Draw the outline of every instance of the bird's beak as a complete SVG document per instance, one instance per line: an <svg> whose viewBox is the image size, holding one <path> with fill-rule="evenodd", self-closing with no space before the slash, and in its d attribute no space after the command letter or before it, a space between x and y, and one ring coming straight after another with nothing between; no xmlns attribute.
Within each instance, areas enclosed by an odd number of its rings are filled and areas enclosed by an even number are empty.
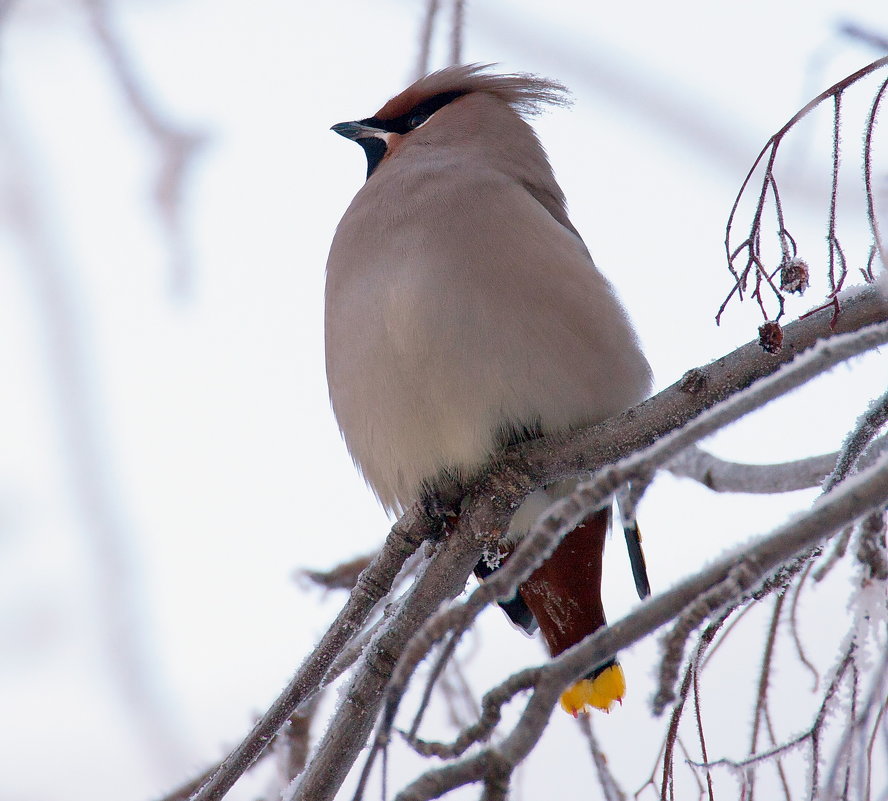
<svg viewBox="0 0 888 801"><path fill-rule="evenodd" d="M387 132L356 121L338 123L332 126L330 130L348 139L355 141L363 139L379 137L380 134Z"/></svg>

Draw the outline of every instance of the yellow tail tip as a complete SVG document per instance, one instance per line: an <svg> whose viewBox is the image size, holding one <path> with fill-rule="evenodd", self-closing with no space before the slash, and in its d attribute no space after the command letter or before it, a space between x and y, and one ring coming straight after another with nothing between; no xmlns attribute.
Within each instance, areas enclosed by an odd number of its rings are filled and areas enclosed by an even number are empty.
<svg viewBox="0 0 888 801"><path fill-rule="evenodd" d="M593 707L606 712L610 711L616 702L621 703L626 689L625 678L621 667L616 664L608 667L593 679L584 679L574 684L561 695L560 702L563 709L574 717L587 712Z"/></svg>

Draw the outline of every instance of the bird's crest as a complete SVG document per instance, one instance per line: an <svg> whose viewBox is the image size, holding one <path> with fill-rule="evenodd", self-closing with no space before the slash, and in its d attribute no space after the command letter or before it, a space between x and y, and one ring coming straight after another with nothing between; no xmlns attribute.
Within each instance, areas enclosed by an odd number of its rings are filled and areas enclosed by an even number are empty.
<svg viewBox="0 0 888 801"><path fill-rule="evenodd" d="M476 92L487 92L501 99L523 116L539 113L545 105L568 105L570 101L567 89L559 82L524 73L504 74L493 74L486 72L492 65L481 64L451 66L431 73L419 79L399 94L389 100L374 116L377 120L392 120L406 114L424 101L442 94L464 95Z"/></svg>

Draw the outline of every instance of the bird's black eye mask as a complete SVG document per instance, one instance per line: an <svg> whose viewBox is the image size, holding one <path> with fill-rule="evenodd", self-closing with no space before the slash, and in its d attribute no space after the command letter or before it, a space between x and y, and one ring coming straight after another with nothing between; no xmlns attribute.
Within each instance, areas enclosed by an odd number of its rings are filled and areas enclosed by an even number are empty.
<svg viewBox="0 0 888 801"><path fill-rule="evenodd" d="M376 132L403 135L417 129L427 122L436 111L468 92L460 90L456 90L437 94L417 104L407 112L395 118L383 119L376 117L365 118L354 123L343 123L333 127L337 132L355 141L364 151L368 162L367 179L371 176L386 154L387 150L386 137L372 133Z"/></svg>
<svg viewBox="0 0 888 801"><path fill-rule="evenodd" d="M456 90L438 94L421 102L405 113L396 118L383 120L375 117L358 121L362 124L389 132L403 135L421 126L437 111L459 97L465 95L466 91Z"/></svg>

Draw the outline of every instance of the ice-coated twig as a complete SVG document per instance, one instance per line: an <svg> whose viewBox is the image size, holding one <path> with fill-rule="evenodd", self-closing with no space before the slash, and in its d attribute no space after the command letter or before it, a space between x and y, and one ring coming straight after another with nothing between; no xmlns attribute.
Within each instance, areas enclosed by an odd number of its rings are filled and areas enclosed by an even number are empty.
<svg viewBox="0 0 888 801"><path fill-rule="evenodd" d="M866 694L860 707L844 729L839 742L836 746L823 784L823 793L826 798L838 782L840 772L849 765L851 751L855 740L859 740L857 751L866 760L864 770L864 785L867 791L858 797L866 799L872 798L870 784L871 780L872 754L874 740L879 731L888 701L888 650L882 654L878 664L871 672L873 677L870 689Z"/></svg>
<svg viewBox="0 0 888 801"><path fill-rule="evenodd" d="M864 138L864 179L866 191L867 211L875 251L883 264L883 268L888 269L888 255L882 235L878 217L875 207L875 196L872 184L872 141L878 113L888 85L888 78L881 85L874 98L865 129Z"/></svg>
<svg viewBox="0 0 888 801"><path fill-rule="evenodd" d="M693 657L685 667L685 673L673 708L661 751L663 765L660 789L660 796L663 800L674 786L674 755L675 747L678 742L678 730L688 695L693 685L696 693L696 676L705 664L704 657L730 613L726 612L706 627L700 635ZM656 766L648 784L653 784L656 771Z"/></svg>
<svg viewBox="0 0 888 801"><path fill-rule="evenodd" d="M779 348L779 321L784 314L784 292L801 291L807 284L807 265L801 283L795 280L779 287L774 284L773 276L794 261L803 264L798 258L796 244L787 230L784 211L778 190L775 166L779 147L788 133L805 117L827 99L833 99L832 175L827 234L828 256L827 277L830 288L825 301L815 311L832 309L832 323L837 323L841 309L840 293L848 272L846 259L836 230L837 200L841 152L840 139L843 94L852 85L888 65L888 57L877 60L841 80L809 102L767 141L749 170L735 198L725 229L724 245L728 268L733 278L733 284L716 315L717 323L735 294L742 300L751 274L755 283L751 295L758 303L766 326L770 328L769 341L777 331L776 342L763 341L763 346ZM875 201L872 184L872 143L875 121L888 81L877 91L866 125L864 139L863 169L869 221L875 249L885 264L886 254L874 207ZM777 233L782 255L780 265L773 270L765 265L762 249L763 220L769 192L773 199ZM740 205L761 166L762 175L749 228L744 230L743 241L736 246L733 241ZM776 313L768 313L762 291L768 288L777 306ZM742 256L746 259L739 268L735 264Z"/></svg>
<svg viewBox="0 0 888 801"><path fill-rule="evenodd" d="M861 456L888 420L888 390L881 396L872 402L869 408L857 421L854 428L846 440L839 454L834 468L823 484L823 491L828 492L837 484L848 476Z"/></svg>
<svg viewBox="0 0 888 801"><path fill-rule="evenodd" d="M735 772L744 772L748 778L749 768L775 758L800 747L806 742L811 742L811 799L816 797L819 784L820 739L826 718L846 674L852 666L854 649L853 644L845 654L837 669L833 678L824 694L820 707L810 728L798 735L780 744L753 754L743 760L733 760L725 758L706 763L702 762L690 762L694 767L709 770L715 767L725 767Z"/></svg>
<svg viewBox="0 0 888 801"><path fill-rule="evenodd" d="M626 801L626 794L619 785L610 769L606 755L600 746L594 733L590 716L582 715L577 718L577 722L588 744L603 795L604 801Z"/></svg>
<svg viewBox="0 0 888 801"><path fill-rule="evenodd" d="M761 724L764 720L767 730L771 733L768 698L776 638L777 632L781 617L782 609L786 599L786 593L781 593L776 596L766 639L765 648L759 673L759 679L753 718L753 727L748 755L753 756L758 751L758 740L761 729ZM750 799L754 793L755 781L755 775L751 773L749 777Z"/></svg>
<svg viewBox="0 0 888 801"><path fill-rule="evenodd" d="M487 740L501 719L502 707L520 693L533 687L539 678L539 668L529 668L512 674L504 681L485 694L482 700L482 711L478 720L463 729L451 743L426 741L415 737L408 732L404 734L404 738L417 753L428 756L436 756L442 758L452 758L462 755L471 745Z"/></svg>
<svg viewBox="0 0 888 801"><path fill-rule="evenodd" d="M808 576L812 574L812 563L808 562L800 578L792 588L792 597L789 618L791 634L799 660L808 670L812 674L813 682L812 691L816 691L820 682L820 673L808 657L799 635L798 618L798 608L801 592L805 585ZM849 526L844 529L849 532L852 527Z"/></svg>
<svg viewBox="0 0 888 801"><path fill-rule="evenodd" d="M670 632L663 639L662 646L663 654L660 665L657 690L652 703L652 709L655 715L660 715L668 704L672 703L675 699L674 687L684 655L684 647L689 635L706 620L721 612L724 619L732 610L727 604L733 600L742 600L743 595L753 586L757 577L755 572L741 560L722 581L694 599L681 614Z"/></svg>
<svg viewBox="0 0 888 801"><path fill-rule="evenodd" d="M707 749L702 718L699 683L699 670L696 664L692 672L693 678L692 680L696 728L700 745L702 757L704 761L708 761L708 749ZM708 801L714 801L713 785L711 775L708 770L705 773Z"/></svg>

